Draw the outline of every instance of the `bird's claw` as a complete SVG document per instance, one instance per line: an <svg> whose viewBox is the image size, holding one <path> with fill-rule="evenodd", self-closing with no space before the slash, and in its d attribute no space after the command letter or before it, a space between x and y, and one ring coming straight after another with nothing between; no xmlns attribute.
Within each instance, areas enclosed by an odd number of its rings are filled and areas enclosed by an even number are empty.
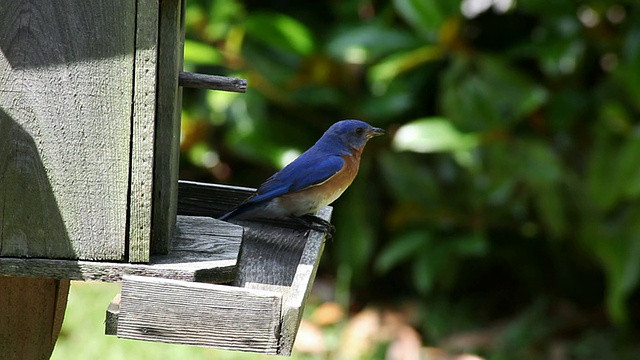
<svg viewBox="0 0 640 360"><path fill-rule="evenodd" d="M304 215L299 217L295 217L293 218L302 224L309 229L321 232L325 234L330 238L332 237L331 233L335 232L335 226L329 222L319 217L312 215Z"/></svg>

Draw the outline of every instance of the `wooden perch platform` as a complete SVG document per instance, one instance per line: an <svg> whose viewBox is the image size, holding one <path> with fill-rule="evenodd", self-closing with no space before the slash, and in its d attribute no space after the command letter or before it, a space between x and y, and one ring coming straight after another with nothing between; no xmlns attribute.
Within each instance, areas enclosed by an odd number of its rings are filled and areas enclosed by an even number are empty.
<svg viewBox="0 0 640 360"><path fill-rule="evenodd" d="M124 275L136 275L190 281L223 283L232 281L235 277L236 265L243 231L241 227L208 217L178 216L171 252L167 255L153 255L148 264L140 264L70 260L27 258L14 258L0 257L0 276L41 277L87 281L104 281L108 282L121 281Z"/></svg>
<svg viewBox="0 0 640 360"><path fill-rule="evenodd" d="M324 234L294 227L286 223L281 226L246 221L237 223L245 228L233 285L206 284L136 276L124 276L122 291L108 307L105 332L123 338L184 344L281 355L290 355L306 301L312 285L324 245ZM179 185L178 213L184 216L196 216L205 214L219 216L243 200L252 193L252 189L180 181ZM331 207L321 209L318 215L328 221L331 214Z"/></svg>

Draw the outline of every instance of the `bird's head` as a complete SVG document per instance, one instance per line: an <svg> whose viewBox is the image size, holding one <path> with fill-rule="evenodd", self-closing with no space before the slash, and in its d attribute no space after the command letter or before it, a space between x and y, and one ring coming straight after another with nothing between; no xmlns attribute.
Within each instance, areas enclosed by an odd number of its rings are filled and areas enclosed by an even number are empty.
<svg viewBox="0 0 640 360"><path fill-rule="evenodd" d="M370 138L384 134L384 130L379 128L373 127L365 122L358 120L342 120L332 125L325 133L322 137L333 142L339 142L341 146L348 150L351 148L361 150Z"/></svg>

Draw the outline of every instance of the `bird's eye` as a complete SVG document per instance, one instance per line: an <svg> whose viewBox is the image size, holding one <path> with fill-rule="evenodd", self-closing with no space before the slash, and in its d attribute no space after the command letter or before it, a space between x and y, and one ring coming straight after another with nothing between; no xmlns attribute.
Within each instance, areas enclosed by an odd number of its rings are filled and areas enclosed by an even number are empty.
<svg viewBox="0 0 640 360"><path fill-rule="evenodd" d="M364 133L364 129L360 127L361 128L356 128L355 133L359 136L363 134Z"/></svg>

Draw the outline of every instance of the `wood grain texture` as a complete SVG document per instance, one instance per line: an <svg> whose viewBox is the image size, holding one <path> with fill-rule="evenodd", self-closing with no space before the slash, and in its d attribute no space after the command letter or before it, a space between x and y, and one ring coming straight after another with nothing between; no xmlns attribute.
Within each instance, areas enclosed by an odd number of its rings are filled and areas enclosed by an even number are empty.
<svg viewBox="0 0 640 360"><path fill-rule="evenodd" d="M153 172L154 156L156 101L156 85L157 73L159 5L158 0L137 0L136 28L133 87L133 109L131 147L131 170L129 208L128 262L149 262L151 240Z"/></svg>
<svg viewBox="0 0 640 360"><path fill-rule="evenodd" d="M180 128L182 90L178 85L178 74L182 69L184 42L184 0L161 0L160 5L160 25L158 49L156 127L153 201L151 254L165 254L169 252L177 211Z"/></svg>
<svg viewBox="0 0 640 360"><path fill-rule="evenodd" d="M69 280L60 280L36 278L0 277L0 331L0 353L3 360L48 359L52 352L60 331L66 307L69 284Z"/></svg>
<svg viewBox="0 0 640 360"><path fill-rule="evenodd" d="M15 140L0 141L0 166L7 170L0 179L0 196L2 204L0 223L0 255L111 260L124 260L125 252L133 64L135 3L123 0L92 2L81 0L40 1L0 0L0 107L4 114L0 120L0 127L23 134ZM44 203L55 210L42 211L39 206ZM18 182L29 177L28 186Z"/></svg>
<svg viewBox="0 0 640 360"><path fill-rule="evenodd" d="M279 353L281 355L290 356L292 350L303 313L305 304L311 291L324 247L325 235L316 231L311 231L305 245L292 282L289 291L285 293L283 300L281 331ZM318 216L328 221L331 219L332 207L326 207L318 212Z"/></svg>
<svg viewBox="0 0 640 360"><path fill-rule="evenodd" d="M66 230L64 222L45 169L42 163L37 145L31 135L27 132L0 108L0 179L0 256L35 256L43 254L54 257L74 257L74 250Z"/></svg>
<svg viewBox="0 0 640 360"><path fill-rule="evenodd" d="M112 300L108 306L106 311L105 324L105 335L117 335L117 329L119 314L121 299L121 295L119 292Z"/></svg>
<svg viewBox="0 0 640 360"><path fill-rule="evenodd" d="M136 275L202 282L225 283L232 281L235 276L237 260L243 229L239 226L206 217L193 217L179 216L173 243L174 250L170 254L152 256L149 264L138 264L46 259L0 258L0 276L46 277L50 278L89 281L104 281L108 282L121 281L124 275Z"/></svg>
<svg viewBox="0 0 640 360"><path fill-rule="evenodd" d="M237 221L236 223L244 227L244 235L238 263L238 269L234 285L247 288L267 290L284 294L278 353L282 355L290 355L307 299L315 277L324 246L324 233L296 228L294 223L278 222L271 224L248 221ZM227 212L252 193L251 189L181 181L179 185L180 192L179 201L179 212L183 213L218 216ZM329 221L331 216L332 208L326 207L318 212L318 216Z"/></svg>
<svg viewBox="0 0 640 360"><path fill-rule="evenodd" d="M276 354L278 350L278 340L282 295L277 293L211 284L191 283L172 280L140 277L125 277L123 281L118 319L117 336L123 338L212 347L226 349Z"/></svg>
<svg viewBox="0 0 640 360"><path fill-rule="evenodd" d="M239 221L235 223L244 227L244 235L238 262L238 269L234 285L243 287L247 283L256 283L272 285L291 286L300 259L307 240L306 236L310 233L306 230L283 228L272 225L248 221Z"/></svg>
<svg viewBox="0 0 640 360"><path fill-rule="evenodd" d="M183 87L195 88L243 93L246 92L247 86L247 80L239 78L214 75L203 74L187 72L181 72L179 76L179 84Z"/></svg>
<svg viewBox="0 0 640 360"><path fill-rule="evenodd" d="M233 186L180 180L178 184L178 214L182 215L199 216L208 216L217 217L221 216L232 209L251 195L256 190L251 188Z"/></svg>

